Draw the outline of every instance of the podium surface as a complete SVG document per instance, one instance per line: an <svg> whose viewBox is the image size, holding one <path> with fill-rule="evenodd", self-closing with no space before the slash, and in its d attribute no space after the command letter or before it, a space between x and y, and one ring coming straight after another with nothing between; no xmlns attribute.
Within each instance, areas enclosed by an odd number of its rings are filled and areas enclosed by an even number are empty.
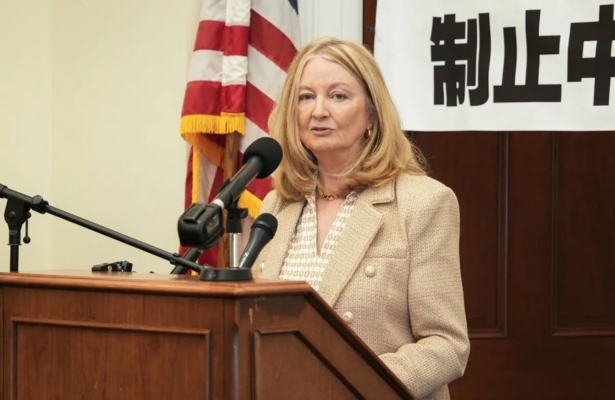
<svg viewBox="0 0 615 400"><path fill-rule="evenodd" d="M406 388L307 283L283 281L203 282L194 276L103 272L61 271L44 271L33 273L0 273L0 300L3 316L0 322L2 345L0 392L6 400L73 399L209 399L213 400L240 399L412 399Z"/></svg>

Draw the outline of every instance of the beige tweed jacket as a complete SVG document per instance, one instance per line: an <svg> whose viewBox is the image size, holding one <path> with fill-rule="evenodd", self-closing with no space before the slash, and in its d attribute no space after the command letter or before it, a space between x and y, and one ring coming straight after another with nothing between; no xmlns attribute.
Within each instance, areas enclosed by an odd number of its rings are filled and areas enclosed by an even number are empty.
<svg viewBox="0 0 615 400"><path fill-rule="evenodd" d="M421 399L445 400L450 398L447 384L463 375L470 350L466 321L459 261L459 242L460 226L458 202L452 190L432 178L402 174L393 182L377 188L369 188L360 193L354 209L331 257L318 292L325 300L404 383L415 396ZM264 200L261 211L276 215L279 224L276 236L265 248L255 263L254 274L256 278L277 279L303 207L303 202L281 202L273 191Z"/></svg>

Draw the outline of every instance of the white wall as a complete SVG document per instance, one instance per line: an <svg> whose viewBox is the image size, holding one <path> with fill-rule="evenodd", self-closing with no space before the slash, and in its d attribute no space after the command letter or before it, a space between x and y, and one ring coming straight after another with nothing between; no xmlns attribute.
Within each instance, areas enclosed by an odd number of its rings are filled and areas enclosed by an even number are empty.
<svg viewBox="0 0 615 400"><path fill-rule="evenodd" d="M168 251L176 251L178 245L176 223L183 210L186 147L179 135L179 122L190 52L193 46L201 0L107 0L103 2L76 0L5 0L0 7L0 80L0 183L28 195L40 194L53 206L106 226ZM31 243L20 248L20 271L55 268L86 269L99 262L129 260L139 272L169 273L171 267L166 261L49 215L32 214L30 228ZM336 0L299 1L304 41L327 34L361 40L361 0ZM9 269L9 247L2 245L0 249L0 271ZM7 243L8 231L3 219L0 223L0 242ZM2 216L6 201L0 200Z"/></svg>
<svg viewBox="0 0 615 400"><path fill-rule="evenodd" d="M22 192L52 196L51 169L52 116L51 111L52 81L52 52L51 41L53 0L4 0L0 5L0 183ZM22 247L20 253L21 265L33 268L50 267L52 243L51 218L44 216L34 216L30 229L32 244ZM8 228L4 220L5 199L0 201L0 271L9 270Z"/></svg>

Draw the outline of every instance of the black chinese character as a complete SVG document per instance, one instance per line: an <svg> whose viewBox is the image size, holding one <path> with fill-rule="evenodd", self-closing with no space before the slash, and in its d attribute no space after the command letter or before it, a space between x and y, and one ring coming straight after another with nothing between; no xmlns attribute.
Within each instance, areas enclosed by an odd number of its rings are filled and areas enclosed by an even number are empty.
<svg viewBox="0 0 615 400"><path fill-rule="evenodd" d="M446 106L455 106L464 102L466 86L474 87L478 79L478 86L474 89L469 90L470 106L483 105L489 99L489 67L491 51L491 42L489 14L479 14L479 38L477 34L477 19L470 19L467 23L467 38L466 43L455 43L456 40L466 39L466 22L456 22L454 14L444 15L444 23L441 18L434 17L433 22L431 36L432 45L431 50L431 60L435 62L444 62L443 65L434 66L434 104L439 105L444 104L444 87L446 87Z"/></svg>
<svg viewBox="0 0 615 400"><path fill-rule="evenodd" d="M611 54L611 47L615 37L614 5L600 5L599 22L571 23L570 38L568 52L568 82L579 82L584 78L594 78L594 106L609 105L609 101L611 78L615 76L615 58ZM583 44L589 41L596 41L596 53L594 58L583 58Z"/></svg>
<svg viewBox="0 0 615 400"><path fill-rule="evenodd" d="M494 86L494 102L561 102L561 85L557 84L542 85L538 84L540 61L540 55L559 54L560 36L539 36L540 10L527 10L526 15L526 32L527 52L526 81L525 85L515 85L517 57L516 28L512 27L504 28L504 62L502 84Z"/></svg>

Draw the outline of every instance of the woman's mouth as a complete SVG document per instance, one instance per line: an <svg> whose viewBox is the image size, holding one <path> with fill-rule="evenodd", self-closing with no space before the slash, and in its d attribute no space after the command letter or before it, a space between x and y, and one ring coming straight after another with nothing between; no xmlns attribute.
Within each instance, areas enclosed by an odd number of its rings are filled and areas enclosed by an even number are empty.
<svg viewBox="0 0 615 400"><path fill-rule="evenodd" d="M330 128L318 127L320 128L311 128L310 131L315 135L325 135L330 133L334 130Z"/></svg>

